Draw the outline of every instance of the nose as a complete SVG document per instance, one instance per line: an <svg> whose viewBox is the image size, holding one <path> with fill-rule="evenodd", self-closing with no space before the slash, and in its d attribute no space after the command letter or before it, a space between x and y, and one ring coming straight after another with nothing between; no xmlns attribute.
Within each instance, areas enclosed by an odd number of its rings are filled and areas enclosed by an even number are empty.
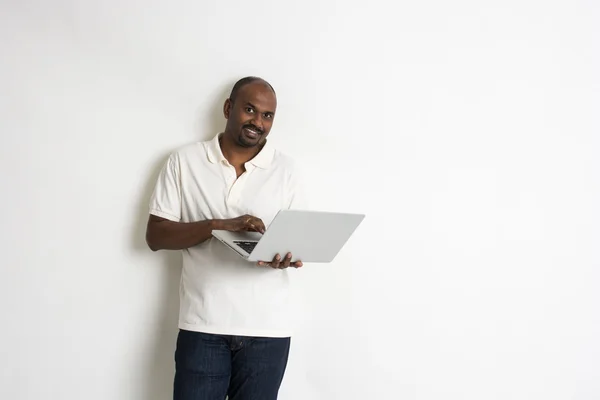
<svg viewBox="0 0 600 400"><path fill-rule="evenodd" d="M261 130L265 130L264 129L263 119L261 114L257 113L251 121L251 123Z"/></svg>

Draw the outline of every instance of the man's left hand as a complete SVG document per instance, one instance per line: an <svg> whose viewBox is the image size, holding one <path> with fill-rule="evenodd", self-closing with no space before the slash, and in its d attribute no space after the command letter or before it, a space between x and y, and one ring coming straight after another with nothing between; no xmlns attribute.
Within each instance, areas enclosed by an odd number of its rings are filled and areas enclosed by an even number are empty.
<svg viewBox="0 0 600 400"><path fill-rule="evenodd" d="M287 253L283 260L279 254L276 255L271 262L258 261L257 266L267 266L276 269L284 269L289 267L298 268L302 267L303 263L300 261L291 262L292 258L292 253Z"/></svg>

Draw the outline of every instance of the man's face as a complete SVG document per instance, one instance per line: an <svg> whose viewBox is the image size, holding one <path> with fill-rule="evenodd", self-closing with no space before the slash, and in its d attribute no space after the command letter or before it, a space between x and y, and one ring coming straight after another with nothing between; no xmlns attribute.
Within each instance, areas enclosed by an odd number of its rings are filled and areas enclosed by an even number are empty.
<svg viewBox="0 0 600 400"><path fill-rule="evenodd" d="M268 85L263 82L257 81L245 85L240 88L233 102L229 99L226 100L224 107L224 114L227 119L226 131L238 145L248 148L256 146L264 142L271 129L276 109L277 103L275 95Z"/></svg>

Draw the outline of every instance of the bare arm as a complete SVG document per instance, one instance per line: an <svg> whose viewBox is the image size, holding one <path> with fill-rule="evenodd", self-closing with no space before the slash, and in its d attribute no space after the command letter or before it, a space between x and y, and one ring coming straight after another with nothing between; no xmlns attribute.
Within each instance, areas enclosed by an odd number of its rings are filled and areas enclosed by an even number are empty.
<svg viewBox="0 0 600 400"><path fill-rule="evenodd" d="M188 223L175 222L154 215L150 215L148 220L146 234L146 242L152 251L163 250L178 250L192 247L205 241L211 237L213 229L219 229L214 225L218 225L217 220L210 220Z"/></svg>
<svg viewBox="0 0 600 400"><path fill-rule="evenodd" d="M245 215L237 218L208 220L188 223L176 222L165 219L151 214L149 217L146 232L146 242L152 251L163 250L179 250L189 248L197 245L211 238L213 230L246 231L255 231L264 232L264 224L260 219L249 215Z"/></svg>

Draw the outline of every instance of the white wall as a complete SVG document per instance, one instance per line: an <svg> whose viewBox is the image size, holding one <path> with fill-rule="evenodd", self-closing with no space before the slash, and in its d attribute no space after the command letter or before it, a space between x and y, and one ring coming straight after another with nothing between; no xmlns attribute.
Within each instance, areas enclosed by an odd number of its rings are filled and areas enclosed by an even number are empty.
<svg viewBox="0 0 600 400"><path fill-rule="evenodd" d="M211 136L224 126L220 107L234 80L254 73L270 80L279 94L279 109L271 139L305 165L316 208L366 212L367 219L332 266L307 266L296 274L306 299L280 399L556 400L600 398L600 219L599 206L600 9L596 1L412 1L253 1L5 1L0 5L0 159L2 191L0 306L0 399L162 400L170 398L177 313L178 254L151 253L143 243L148 197L162 161L174 147Z"/></svg>

